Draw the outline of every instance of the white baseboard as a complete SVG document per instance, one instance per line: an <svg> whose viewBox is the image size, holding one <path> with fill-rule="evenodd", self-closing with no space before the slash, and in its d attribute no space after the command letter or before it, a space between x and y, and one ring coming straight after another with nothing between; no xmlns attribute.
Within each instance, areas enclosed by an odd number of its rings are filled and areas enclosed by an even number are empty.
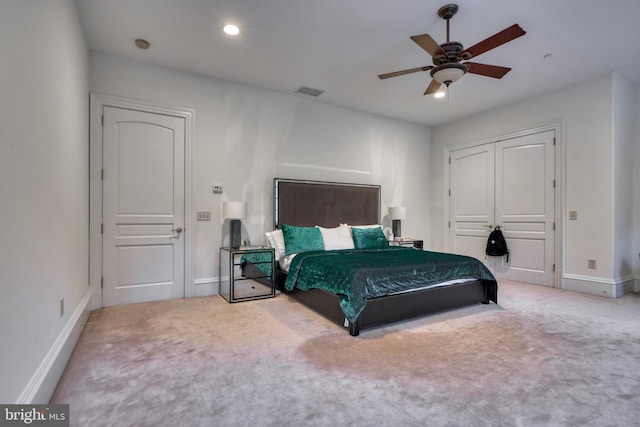
<svg viewBox="0 0 640 427"><path fill-rule="evenodd" d="M91 290L88 289L83 298L43 360L27 385L19 397L16 404L44 404L48 403L59 381L87 320L90 313Z"/></svg>
<svg viewBox="0 0 640 427"><path fill-rule="evenodd" d="M219 293L219 280L216 276L211 278L202 278L194 280L194 297L198 297L218 295Z"/></svg>
<svg viewBox="0 0 640 427"><path fill-rule="evenodd" d="M631 275L624 278L617 279L620 283L622 287L622 290L623 294L627 294L635 291L637 282L634 277L634 276Z"/></svg>
<svg viewBox="0 0 640 427"><path fill-rule="evenodd" d="M634 290L634 280L633 276L619 278L614 280L596 277L565 274L563 281L563 289L565 290L594 295L615 298L620 297Z"/></svg>

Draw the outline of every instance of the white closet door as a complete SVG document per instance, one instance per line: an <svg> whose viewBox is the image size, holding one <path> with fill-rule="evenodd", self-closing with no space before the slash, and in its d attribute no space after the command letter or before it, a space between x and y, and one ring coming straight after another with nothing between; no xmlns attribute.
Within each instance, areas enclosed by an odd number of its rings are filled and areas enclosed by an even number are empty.
<svg viewBox="0 0 640 427"><path fill-rule="evenodd" d="M555 196L554 131L548 131L502 141L496 143L496 189L495 194L496 224L501 225L510 251L509 263L503 258L490 257L489 259L497 277L525 282L550 286L554 285L554 212Z"/></svg>
<svg viewBox="0 0 640 427"><path fill-rule="evenodd" d="M103 132L103 164L104 168L103 189L103 305L107 306L184 297L184 239L183 234L185 215L184 186L185 152L185 127L184 118L105 106Z"/></svg>
<svg viewBox="0 0 640 427"><path fill-rule="evenodd" d="M506 279L550 286L554 286L555 234L554 226L555 206L555 172L554 143L555 131L552 130L458 150L451 151L449 169L450 187L449 208L450 216L446 247L446 251L471 256L485 261L498 279ZM497 224L502 227L510 251L509 262L506 257L485 257L485 251L488 234Z"/></svg>
<svg viewBox="0 0 640 427"><path fill-rule="evenodd" d="M487 237L493 225L494 217L494 187L494 144L486 144L451 152L450 179L451 193L449 198L451 218L449 224L449 252L471 256L480 259L484 259Z"/></svg>

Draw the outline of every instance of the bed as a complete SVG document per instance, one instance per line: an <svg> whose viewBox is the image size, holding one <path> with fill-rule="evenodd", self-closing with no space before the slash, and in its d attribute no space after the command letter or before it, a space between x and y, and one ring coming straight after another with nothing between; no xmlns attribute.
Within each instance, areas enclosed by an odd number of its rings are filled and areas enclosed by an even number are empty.
<svg viewBox="0 0 640 427"><path fill-rule="evenodd" d="M289 238L293 230L308 233L319 227L336 231L347 224L353 235L356 248L325 249L311 246L289 260L286 270L277 264L275 273L276 287L293 298L337 324L348 328L350 335L357 337L362 329L399 321L439 311L480 303L497 302L497 281L481 262L472 258L390 246L378 238L371 247L371 236L381 232L370 230L381 221L381 186L275 178L273 183L274 205L274 230L282 229ZM401 289L392 287L401 282ZM459 278L453 271L462 272Z"/></svg>

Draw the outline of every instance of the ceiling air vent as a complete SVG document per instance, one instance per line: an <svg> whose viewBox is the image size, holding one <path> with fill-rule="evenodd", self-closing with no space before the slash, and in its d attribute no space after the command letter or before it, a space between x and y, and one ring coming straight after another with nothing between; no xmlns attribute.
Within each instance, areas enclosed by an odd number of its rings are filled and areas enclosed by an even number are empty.
<svg viewBox="0 0 640 427"><path fill-rule="evenodd" d="M300 86L300 88L296 90L296 93L304 94L307 95L317 97L323 93L324 93L324 90L321 90L304 86Z"/></svg>

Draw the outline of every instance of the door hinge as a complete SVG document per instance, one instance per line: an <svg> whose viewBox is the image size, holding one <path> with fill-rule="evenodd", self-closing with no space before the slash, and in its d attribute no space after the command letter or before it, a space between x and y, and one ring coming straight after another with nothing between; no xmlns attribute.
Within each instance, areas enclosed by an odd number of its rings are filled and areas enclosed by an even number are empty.
<svg viewBox="0 0 640 427"><path fill-rule="evenodd" d="M100 229L101 234L105 233L104 232L104 224L102 223L101 222Z"/></svg>
<svg viewBox="0 0 640 427"><path fill-rule="evenodd" d="M451 221L449 221L448 224L448 228L451 228Z"/></svg>
<svg viewBox="0 0 640 427"><path fill-rule="evenodd" d="M552 271L555 272L556 270L556 266L554 263L552 266Z"/></svg>
<svg viewBox="0 0 640 427"><path fill-rule="evenodd" d="M451 164L451 157L448 158L448 163Z"/></svg>
<svg viewBox="0 0 640 427"><path fill-rule="evenodd" d="M448 190L448 195L451 196L451 189Z"/></svg>
<svg viewBox="0 0 640 427"><path fill-rule="evenodd" d="M104 169L101 169L101 180L104 180Z"/></svg>
<svg viewBox="0 0 640 427"><path fill-rule="evenodd" d="M553 140L553 144L555 147L556 143L556 137L554 137Z"/></svg>
<svg viewBox="0 0 640 427"><path fill-rule="evenodd" d="M102 290L103 288L103 284L104 280L102 276L100 279L100 286Z"/></svg>
<svg viewBox="0 0 640 427"><path fill-rule="evenodd" d="M555 187L556 189L556 180L554 179L552 183L554 189Z"/></svg>
<svg viewBox="0 0 640 427"><path fill-rule="evenodd" d="M556 224L557 223L553 222L553 229L555 232L556 228Z"/></svg>
<svg viewBox="0 0 640 427"><path fill-rule="evenodd" d="M104 115L101 115L101 125L104 126Z"/></svg>

